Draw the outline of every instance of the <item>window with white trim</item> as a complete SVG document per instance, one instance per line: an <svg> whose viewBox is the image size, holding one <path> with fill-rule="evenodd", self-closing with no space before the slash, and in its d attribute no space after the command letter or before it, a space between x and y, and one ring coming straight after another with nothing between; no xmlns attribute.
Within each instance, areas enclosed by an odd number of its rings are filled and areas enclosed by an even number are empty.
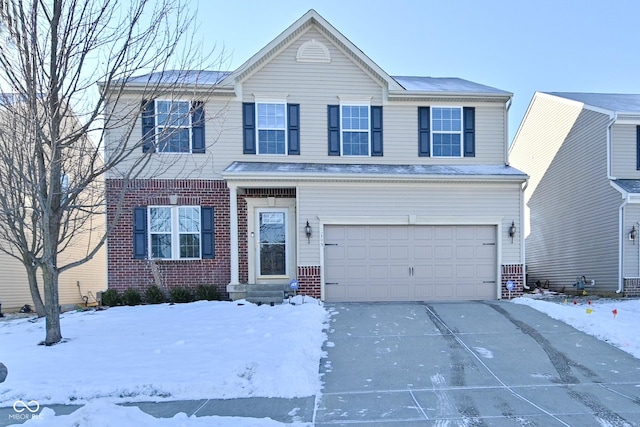
<svg viewBox="0 0 640 427"><path fill-rule="evenodd" d="M286 120L286 103L261 103L257 102L256 107L257 127L256 125L258 154L273 154L282 155L287 154L286 147L287 147L286 134L287 125Z"/></svg>
<svg viewBox="0 0 640 427"><path fill-rule="evenodd" d="M463 140L462 127L462 107L432 107L431 118L432 147L431 152L433 157L462 157Z"/></svg>
<svg viewBox="0 0 640 427"><path fill-rule="evenodd" d="M342 155L349 156L369 156L370 152L370 105L341 105L340 119L341 131Z"/></svg>
<svg viewBox="0 0 640 427"><path fill-rule="evenodd" d="M191 117L190 110L191 106L189 101L163 100L155 100L155 109L157 145L157 151L167 153L191 153Z"/></svg>
<svg viewBox="0 0 640 427"><path fill-rule="evenodd" d="M148 238L151 257L162 259L197 259L201 257L201 214L199 206L148 206L148 212L149 224L148 228L149 232Z"/></svg>

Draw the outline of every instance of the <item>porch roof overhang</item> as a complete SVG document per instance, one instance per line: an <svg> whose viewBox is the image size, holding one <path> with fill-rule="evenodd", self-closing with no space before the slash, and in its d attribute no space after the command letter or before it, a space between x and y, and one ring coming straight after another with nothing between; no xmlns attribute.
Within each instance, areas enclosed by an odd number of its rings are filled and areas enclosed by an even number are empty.
<svg viewBox="0 0 640 427"><path fill-rule="evenodd" d="M610 183L612 186L622 194L622 198L626 200L629 203L640 203L640 180L624 179L618 179L616 180L611 180Z"/></svg>
<svg viewBox="0 0 640 427"><path fill-rule="evenodd" d="M272 181L348 181L413 182L485 182L520 183L524 182L529 178L526 174L512 167L504 165L415 165L308 163L262 162L246 162L234 161L222 173L223 178L229 182L265 180Z"/></svg>

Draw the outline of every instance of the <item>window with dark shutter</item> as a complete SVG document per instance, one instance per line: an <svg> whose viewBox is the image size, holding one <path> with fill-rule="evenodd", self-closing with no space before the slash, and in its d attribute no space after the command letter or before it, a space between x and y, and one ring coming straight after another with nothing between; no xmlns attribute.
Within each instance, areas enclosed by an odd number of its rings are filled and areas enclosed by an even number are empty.
<svg viewBox="0 0 640 427"><path fill-rule="evenodd" d="M192 102L192 121L191 125L192 129L192 153L199 154L205 153L205 128L204 107L204 103L199 101Z"/></svg>
<svg viewBox="0 0 640 427"><path fill-rule="evenodd" d="M142 127L142 135L143 141L142 148L143 154L153 150L155 142L155 101L143 100L142 103L142 113L141 117Z"/></svg>
<svg viewBox="0 0 640 427"><path fill-rule="evenodd" d="M340 107L339 105L328 105L328 156L340 156L340 115L339 111Z"/></svg>
<svg viewBox="0 0 640 427"><path fill-rule="evenodd" d="M213 259L215 254L214 247L214 207L201 207L201 237L202 253L201 257L204 259Z"/></svg>
<svg viewBox="0 0 640 427"><path fill-rule="evenodd" d="M288 124L288 155L300 155L300 135L299 112L299 104L287 104Z"/></svg>
<svg viewBox="0 0 640 427"><path fill-rule="evenodd" d="M383 156L383 125L382 106L371 106L371 145L372 143L371 154L373 156Z"/></svg>
<svg viewBox="0 0 640 427"><path fill-rule="evenodd" d="M419 153L420 157L430 157L430 107L418 107L418 113Z"/></svg>
<svg viewBox="0 0 640 427"><path fill-rule="evenodd" d="M243 103L243 153L246 154L256 154L256 144L255 121L255 103Z"/></svg>
<svg viewBox="0 0 640 427"><path fill-rule="evenodd" d="M464 107L463 110L464 134L464 157L475 157L475 107Z"/></svg>
<svg viewBox="0 0 640 427"><path fill-rule="evenodd" d="M145 259L147 256L147 207L135 207L133 213L133 254L135 259Z"/></svg>

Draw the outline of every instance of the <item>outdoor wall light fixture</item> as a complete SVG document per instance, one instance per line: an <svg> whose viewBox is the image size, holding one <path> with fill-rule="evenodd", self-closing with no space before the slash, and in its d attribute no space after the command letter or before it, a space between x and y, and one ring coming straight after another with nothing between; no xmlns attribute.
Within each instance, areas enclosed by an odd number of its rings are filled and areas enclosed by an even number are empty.
<svg viewBox="0 0 640 427"><path fill-rule="evenodd" d="M305 230L305 234L308 240L308 243L310 243L310 239L312 232L312 230L308 220L307 219L306 225L304 229Z"/></svg>
<svg viewBox="0 0 640 427"><path fill-rule="evenodd" d="M629 240L632 240L634 245L635 245L635 241L637 237L637 230L635 226L636 225L634 225L629 233Z"/></svg>
<svg viewBox="0 0 640 427"><path fill-rule="evenodd" d="M511 236L511 241L513 244L513 240L516 233L516 227L514 221L512 221L511 227L510 225L508 232L510 238Z"/></svg>

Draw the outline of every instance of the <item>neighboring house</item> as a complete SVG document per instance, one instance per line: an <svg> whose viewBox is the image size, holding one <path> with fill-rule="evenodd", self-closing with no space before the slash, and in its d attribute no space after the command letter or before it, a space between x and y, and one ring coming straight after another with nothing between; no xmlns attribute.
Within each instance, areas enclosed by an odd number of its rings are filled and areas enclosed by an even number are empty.
<svg viewBox="0 0 640 427"><path fill-rule="evenodd" d="M587 291L622 293L626 295L640 295L640 203L640 95L623 94L571 93L545 93L537 92L533 97L510 150L510 158L513 165L527 172L531 177L524 194L530 215L530 234L526 239L526 252L528 285L549 280L550 288L571 290L578 277L586 276Z"/></svg>
<svg viewBox="0 0 640 427"><path fill-rule="evenodd" d="M108 286L121 291L130 287L142 289L155 283L149 258L153 258L165 286L191 286L213 283L235 300L260 283L287 285L296 278L301 293L330 301L398 301L496 299L510 295L505 283L513 281L513 295L522 292L523 270L522 222L524 173L509 166L507 120L512 93L457 78L391 77L312 9L236 70L225 74L193 72L200 79L221 77L213 92L204 85L181 84L182 95L173 90L171 99L144 100L141 94L147 80L157 76L142 76L131 81L129 94L120 95L120 102L145 106L135 139L150 135L139 154L154 149L148 168L163 172L132 183L123 203L124 213L108 243ZM169 140L152 137L165 127L166 111L192 111L190 117ZM114 177L107 180L108 195L116 194L123 183ZM160 167L168 158L176 164Z"/></svg>
<svg viewBox="0 0 640 427"><path fill-rule="evenodd" d="M97 305L99 292L106 290L107 286L106 263L106 248L102 247L90 261L61 273L59 277L58 290L59 304L64 308L70 308L77 305ZM19 252L5 241L0 241L0 247L16 256L10 255L0 249L0 271L2 275L0 282L0 302L3 312L16 312L27 304L34 310L34 304L31 296L27 274L23 263L15 257L20 257ZM58 266L63 266L84 258L90 250L94 248L103 236L106 224L106 217L103 213L89 216L75 215L74 220L82 222L71 239L66 239L60 246L61 251L58 255ZM10 129L16 134L1 142L0 145L8 155L0 161L0 168L10 164L20 170L20 165L32 165L14 157L14 152L9 147L17 141L28 141L28 137L20 126L16 124L15 113L6 108L0 108L0 120L5 121L2 129ZM73 184L73 171L80 160L79 156L65 160L65 172L60 178L64 189ZM9 94L0 94L0 105L20 102L19 98ZM38 270L38 280L40 292L43 302L45 298L41 274ZM98 200L104 196L102 182L97 182L95 186L99 190ZM11 190L11 183L5 183L6 194L25 194ZM75 126L78 120L74 117L67 122L67 126ZM28 150L28 143L25 143L19 150ZM76 227L72 224L68 223L69 230ZM88 139L81 143L92 144ZM0 174L4 179L8 176L4 174ZM85 190L92 192L95 188ZM21 136L16 140L15 135ZM22 185L14 182L13 185ZM100 158L95 162L101 162ZM25 187L20 190L26 191Z"/></svg>

